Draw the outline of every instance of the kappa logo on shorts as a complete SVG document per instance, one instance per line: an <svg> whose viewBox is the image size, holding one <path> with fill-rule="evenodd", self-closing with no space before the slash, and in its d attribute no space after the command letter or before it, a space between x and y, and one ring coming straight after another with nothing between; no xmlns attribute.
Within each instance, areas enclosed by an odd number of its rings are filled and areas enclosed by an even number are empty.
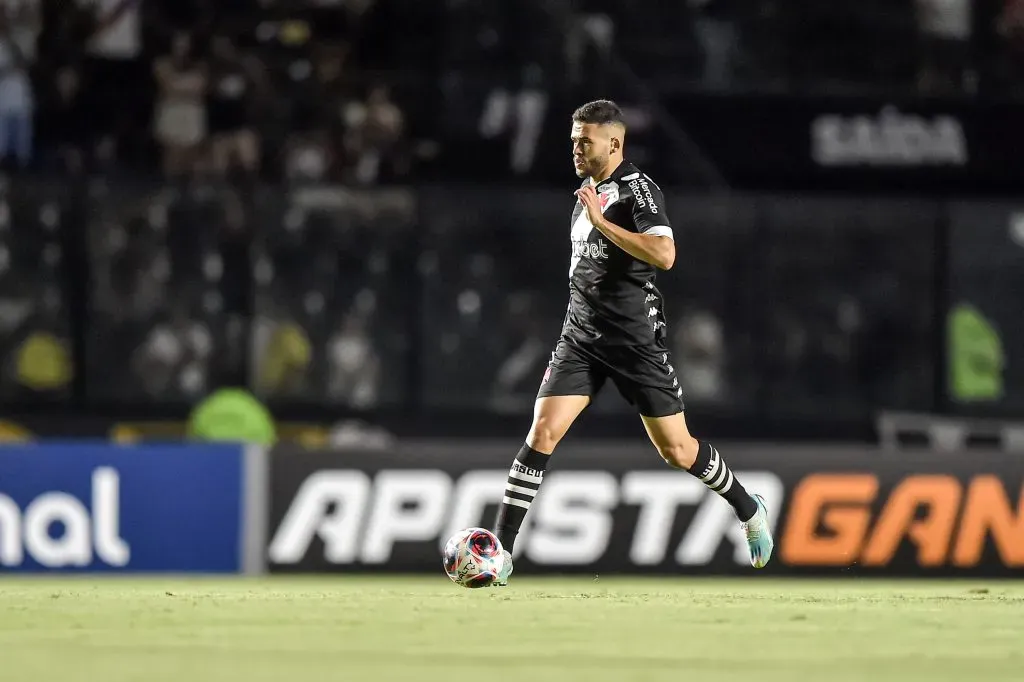
<svg viewBox="0 0 1024 682"><path fill-rule="evenodd" d="M547 367L543 376L541 384L543 385L547 383L550 378L551 372L551 366Z"/></svg>

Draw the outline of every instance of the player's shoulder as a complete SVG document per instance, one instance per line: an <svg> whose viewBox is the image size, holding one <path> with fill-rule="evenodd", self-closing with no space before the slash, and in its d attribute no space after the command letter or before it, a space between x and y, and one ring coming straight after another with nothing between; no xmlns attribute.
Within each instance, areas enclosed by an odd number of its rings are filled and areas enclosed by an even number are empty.
<svg viewBox="0 0 1024 682"><path fill-rule="evenodd" d="M658 191L661 191L657 183L648 175L633 163L624 160L623 162L612 176L617 182L635 188L644 185Z"/></svg>

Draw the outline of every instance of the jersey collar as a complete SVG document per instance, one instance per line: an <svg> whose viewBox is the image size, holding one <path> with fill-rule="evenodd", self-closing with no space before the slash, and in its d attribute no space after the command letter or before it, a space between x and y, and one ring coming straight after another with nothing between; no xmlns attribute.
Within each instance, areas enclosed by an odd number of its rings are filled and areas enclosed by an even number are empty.
<svg viewBox="0 0 1024 682"><path fill-rule="evenodd" d="M609 182L620 182L623 176L636 172L636 168L627 160L623 160L615 170L612 175L600 182L594 182L592 177L590 181L591 185L596 188Z"/></svg>

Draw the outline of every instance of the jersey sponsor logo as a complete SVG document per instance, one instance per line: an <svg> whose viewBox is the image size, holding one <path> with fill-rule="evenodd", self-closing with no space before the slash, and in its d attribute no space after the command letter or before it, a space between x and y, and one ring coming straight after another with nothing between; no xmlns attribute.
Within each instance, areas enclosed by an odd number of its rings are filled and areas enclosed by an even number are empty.
<svg viewBox="0 0 1024 682"><path fill-rule="evenodd" d="M619 199L619 192L617 184L612 184L599 188L598 197L602 213L606 210L609 205L615 202Z"/></svg>
<svg viewBox="0 0 1024 682"><path fill-rule="evenodd" d="M630 181L629 186L640 208L649 210L652 214L656 214L660 211L653 198L649 183L644 177Z"/></svg>
<svg viewBox="0 0 1024 682"><path fill-rule="evenodd" d="M570 239L573 246L573 253L570 259L569 276L571 279L581 258L577 253L575 245L578 242L587 242L594 228L589 219L586 211L581 211L571 226Z"/></svg>
<svg viewBox="0 0 1024 682"><path fill-rule="evenodd" d="M639 172L636 172L622 177L622 181L628 182L635 179L639 178L640 174Z"/></svg>
<svg viewBox="0 0 1024 682"><path fill-rule="evenodd" d="M45 568L83 567L91 565L95 557L108 566L117 567L127 566L131 557L131 548L120 534L120 477L118 471L110 467L98 467L91 474L91 510L78 498L65 492L51 491L38 496L21 509L11 497L0 494L0 566L15 567L22 565L27 555ZM55 527L61 529L56 533L52 532Z"/></svg>
<svg viewBox="0 0 1024 682"><path fill-rule="evenodd" d="M601 238L596 242L590 242L586 240L572 240L572 255L574 259L586 257L594 259L607 259L609 256L607 245Z"/></svg>
<svg viewBox="0 0 1024 682"><path fill-rule="evenodd" d="M781 559L790 566L846 566L854 564L870 567L884 567L892 564L901 548L907 543L913 545L917 566L971 568L980 566L990 538L999 562L1004 566L1024 567L1024 490L1008 491L999 477L982 473L965 480L945 474L921 474L905 476L886 494L880 494L881 482L875 473L843 473L839 474L814 474L804 477L794 491L784 534L780 537Z"/></svg>
<svg viewBox="0 0 1024 682"><path fill-rule="evenodd" d="M618 477L604 470L573 470L548 473L518 539L515 551L537 565L584 566L605 558L621 562L617 554L608 556L616 524L630 518L628 557L633 566L653 566L667 563L686 566L707 566L726 548L736 566L750 566L746 541L730 507L698 480L670 471L634 471ZM462 528L487 525L493 520L484 514L502 499L508 474L506 470L471 470L456 478L441 470L382 470L372 477L361 470L321 470L306 478L272 537L268 557L278 565L295 565L306 561L316 539L320 541L324 560L333 565L385 564L397 553L410 563L410 545L420 542L424 558L434 558L449 536ZM768 501L773 523L784 496L783 484L775 474L764 471L735 472L746 485L761 492ZM672 530L679 515L689 517L681 536ZM634 507L639 513L621 514L622 506Z"/></svg>

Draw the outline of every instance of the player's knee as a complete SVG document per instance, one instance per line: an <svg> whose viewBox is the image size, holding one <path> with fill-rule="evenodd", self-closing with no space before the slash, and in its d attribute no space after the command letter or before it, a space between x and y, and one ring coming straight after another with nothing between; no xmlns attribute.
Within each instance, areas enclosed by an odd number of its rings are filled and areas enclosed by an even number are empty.
<svg viewBox="0 0 1024 682"><path fill-rule="evenodd" d="M696 460L697 452L697 446L695 441L692 443L676 443L661 445L657 448L660 455L669 466L678 469L689 469Z"/></svg>
<svg viewBox="0 0 1024 682"><path fill-rule="evenodd" d="M551 454L563 435L555 428L551 420L544 416L540 416L535 419L530 431L528 439L528 443L531 448L539 452Z"/></svg>

